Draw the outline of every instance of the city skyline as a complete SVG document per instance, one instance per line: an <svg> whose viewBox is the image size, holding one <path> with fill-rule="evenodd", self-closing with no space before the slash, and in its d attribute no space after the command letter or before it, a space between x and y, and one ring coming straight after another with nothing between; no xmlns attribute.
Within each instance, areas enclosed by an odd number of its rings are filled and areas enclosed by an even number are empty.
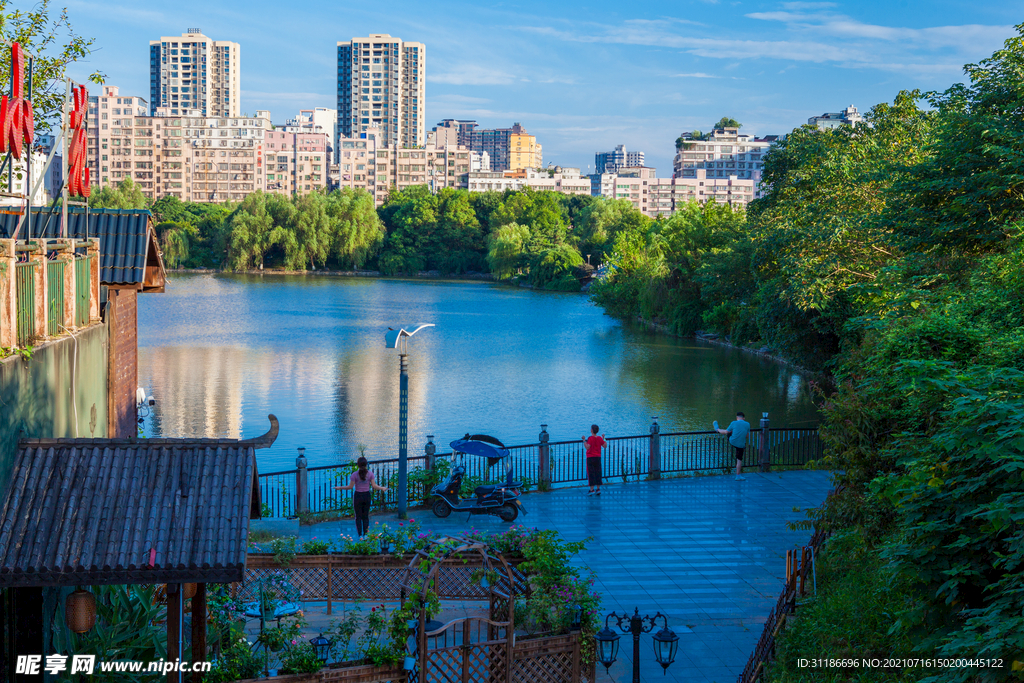
<svg viewBox="0 0 1024 683"><path fill-rule="evenodd" d="M519 120L544 144L546 162L593 170L594 153L622 144L646 152L648 164L668 176L676 138L682 130L707 129L724 114L740 120L744 131L760 135L785 133L816 115L855 104L863 111L905 89L940 90L963 79L961 65L987 56L1012 34L1013 10L993 3L924 2L880 3L743 2L731 3L696 2L684 7L655 2L624 15L605 2L586 8L547 7L537 2L524 2L514 10L500 5L477 7L461 2L433 3L430 7L404 2L393 3L386 12L360 7L346 10L343 20L331 15L326 5L310 5L308 13L280 14L271 4L256 0L243 12L186 1L164 9L136 9L74 0L68 5L75 30L96 40L94 55L70 71L80 81L97 69L124 93L145 97L149 94L148 44L155 36L179 34L190 26L200 27L206 35L240 44L246 56L241 71L241 112L269 109L275 122L283 122L301 108L336 107L336 44L353 36L384 33L425 44L431 55L426 91L426 128L445 118L475 119L484 127L506 127Z"/></svg>

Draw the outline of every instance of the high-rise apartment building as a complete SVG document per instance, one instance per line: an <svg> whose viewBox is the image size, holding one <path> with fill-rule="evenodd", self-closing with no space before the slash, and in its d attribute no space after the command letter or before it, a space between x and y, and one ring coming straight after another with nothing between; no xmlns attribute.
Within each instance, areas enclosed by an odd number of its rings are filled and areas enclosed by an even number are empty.
<svg viewBox="0 0 1024 683"><path fill-rule="evenodd" d="M733 175L738 179L748 179L754 181L754 185L759 188L763 169L763 156L779 137L772 135L759 138L746 134L740 134L737 128L728 127L723 129L716 129L701 138L693 138L688 134L683 133L683 140L674 158L673 166L675 178L696 178L698 168L705 170L707 178L728 178ZM760 188L756 194L760 197Z"/></svg>
<svg viewBox="0 0 1024 683"><path fill-rule="evenodd" d="M150 64L151 70L150 113L155 115L157 108L166 107L170 115L182 115L185 110L198 110L202 116L240 116L240 44L232 42L215 41L206 36L196 27L179 36L165 37L150 42Z"/></svg>
<svg viewBox="0 0 1024 683"><path fill-rule="evenodd" d="M371 34L370 36L337 43L338 66L337 83L338 138L356 138L370 128L377 129L381 146L417 147L423 145L425 140L425 44L405 41L386 34Z"/></svg>
<svg viewBox="0 0 1024 683"><path fill-rule="evenodd" d="M454 140L457 144L479 153L486 152L490 159L491 171L518 170L525 168L539 168L542 164L542 146L536 142L535 136L528 135L526 129L517 122L511 128L495 129L478 129L476 122L451 119L444 119L433 130L437 140Z"/></svg>
<svg viewBox="0 0 1024 683"><path fill-rule="evenodd" d="M617 145L613 151L600 153L595 154L595 172L599 174L606 173L615 173L618 169L626 167L634 168L644 166L645 156L643 151L636 151L630 152L625 149L625 145Z"/></svg>

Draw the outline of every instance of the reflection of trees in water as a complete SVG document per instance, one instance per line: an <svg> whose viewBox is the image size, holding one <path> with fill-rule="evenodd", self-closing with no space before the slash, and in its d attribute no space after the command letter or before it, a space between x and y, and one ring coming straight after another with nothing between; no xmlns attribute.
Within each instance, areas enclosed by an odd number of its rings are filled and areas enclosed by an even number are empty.
<svg viewBox="0 0 1024 683"><path fill-rule="evenodd" d="M667 429L700 430L709 428L704 416L728 417L736 410L744 411L750 421L755 422L763 411L770 411L775 427L817 423L817 414L810 400L807 381L790 368L742 351L657 335L640 342L621 344L620 370L616 379L619 386L626 390L639 382L642 397L653 410L662 415L662 422ZM660 352L653 352L656 344ZM628 334L642 335L639 331Z"/></svg>
<svg viewBox="0 0 1024 683"><path fill-rule="evenodd" d="M209 437L240 438L242 426L242 389L238 380L245 364L238 349L218 347L210 348L159 347L140 349L140 380L157 402L153 409L151 434L160 437Z"/></svg>

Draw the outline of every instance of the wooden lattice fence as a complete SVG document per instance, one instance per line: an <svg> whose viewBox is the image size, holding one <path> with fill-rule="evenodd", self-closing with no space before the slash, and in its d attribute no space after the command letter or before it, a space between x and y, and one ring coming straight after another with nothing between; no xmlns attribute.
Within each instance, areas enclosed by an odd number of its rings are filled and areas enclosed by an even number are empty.
<svg viewBox="0 0 1024 683"><path fill-rule="evenodd" d="M327 601L328 614L332 614L333 602L339 600L399 600L402 596L403 581L412 556L331 554L327 555L296 555L283 566L274 554L248 554L244 582L235 585L235 595L246 601L256 601L259 580L274 574L284 574L288 582L301 593L302 601ZM488 601L491 595L490 591L470 581L471 574L482 566L477 558L468 555L465 563L458 557L444 563L438 573L435 591L441 599ZM507 579L499 574L495 587L505 594L528 595L530 591L528 579L517 567L525 560L519 558L508 558L517 583L510 592Z"/></svg>

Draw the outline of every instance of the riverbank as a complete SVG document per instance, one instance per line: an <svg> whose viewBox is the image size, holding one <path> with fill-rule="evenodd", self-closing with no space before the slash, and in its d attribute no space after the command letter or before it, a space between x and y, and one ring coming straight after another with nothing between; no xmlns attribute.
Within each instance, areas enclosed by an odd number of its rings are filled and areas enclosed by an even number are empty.
<svg viewBox="0 0 1024 683"><path fill-rule="evenodd" d="M665 325L647 320L637 315L636 322L648 329L679 338L692 339L706 343L740 350L760 357L793 369L799 372L820 385L833 390L835 386L833 377L827 373L813 371L778 354L768 347L755 348L737 345L716 335L709 335L698 332L693 335L680 335L672 331Z"/></svg>

